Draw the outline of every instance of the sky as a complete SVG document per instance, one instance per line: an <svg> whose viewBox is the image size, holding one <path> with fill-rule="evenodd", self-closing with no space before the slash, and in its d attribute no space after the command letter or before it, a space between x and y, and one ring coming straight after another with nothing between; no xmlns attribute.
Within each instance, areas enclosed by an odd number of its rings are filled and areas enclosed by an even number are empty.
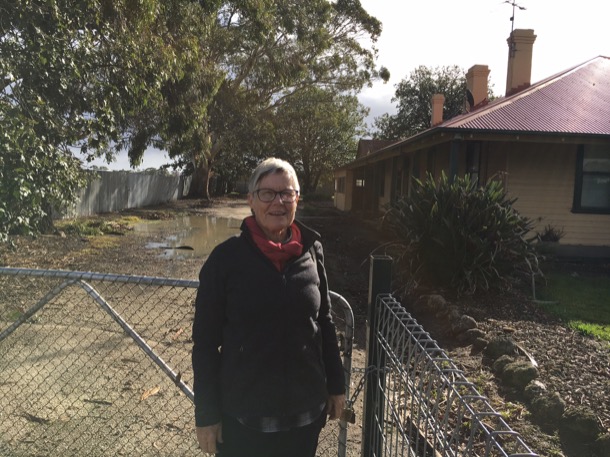
<svg viewBox="0 0 610 457"><path fill-rule="evenodd" d="M487 65L490 70L490 81L494 95L503 96L505 92L508 51L507 39L511 31L512 4L499 0L425 0L417 2L402 0L360 0L364 9L382 22L383 31L376 45L379 52L378 63L390 69L391 78L387 85L379 81L361 92L360 102L372 110L367 122L385 113L395 114L395 103L391 102L397 84L419 66L437 67L457 65L465 70L476 64ZM610 30L608 23L610 4L602 0L517 0L516 4L526 9L515 8L514 29L532 29L537 37L533 47L531 83L535 82L600 55L610 56Z"/></svg>
<svg viewBox="0 0 610 457"><path fill-rule="evenodd" d="M526 10L515 8L514 24L509 20L513 13L513 6L503 0L360 0L365 10L382 22L383 31L376 45L378 52L378 64L389 69L391 76L387 84L379 81L360 92L359 101L371 110L366 122L371 128L375 118L385 113L395 114L395 104L391 101L397 84L419 66L438 67L456 65L465 70L476 64L487 65L490 70L490 81L494 95L503 96L505 91L508 51L507 41L513 24L515 29L533 29L537 37L533 46L532 83L601 55L610 57L610 28L608 24L610 4L603 0L519 0L515 2ZM147 151L141 169L157 167L170 161L162 151ZM129 168L126 156L122 154L115 163L109 165L100 161L93 163L120 170Z"/></svg>

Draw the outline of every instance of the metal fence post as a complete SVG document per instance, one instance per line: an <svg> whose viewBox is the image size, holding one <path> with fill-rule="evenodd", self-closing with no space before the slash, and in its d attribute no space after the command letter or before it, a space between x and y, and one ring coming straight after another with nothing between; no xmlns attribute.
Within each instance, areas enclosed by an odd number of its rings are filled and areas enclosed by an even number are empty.
<svg viewBox="0 0 610 457"><path fill-rule="evenodd" d="M364 457L381 456L381 441L377 435L382 431L377 431L375 417L383 419L383 403L376 398L378 384L384 380L380 375L380 370L385 364L385 358L378 349L377 339L375 335L376 327L376 307L378 294L391 293L392 263L392 257L385 255L370 255L370 262L368 307L367 330L367 361L365 374L366 378L364 394L363 429L363 434L361 455Z"/></svg>

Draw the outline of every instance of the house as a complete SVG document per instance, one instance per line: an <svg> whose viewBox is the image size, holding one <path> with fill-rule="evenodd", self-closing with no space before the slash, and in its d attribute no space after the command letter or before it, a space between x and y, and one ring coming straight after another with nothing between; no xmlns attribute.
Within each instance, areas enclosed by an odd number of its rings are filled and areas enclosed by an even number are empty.
<svg viewBox="0 0 610 457"><path fill-rule="evenodd" d="M342 210L348 210L352 209L351 204L354 200L362 203L367 197L364 186L364 176L358 179L357 181L353 179L353 175L351 175L350 185L346 186L347 169L345 173L335 172L335 191L334 198L335 206ZM394 141L371 139L360 139L358 143L358 147L356 155L356 162L366 157L380 149L395 143ZM370 198L375 198L371 193Z"/></svg>
<svg viewBox="0 0 610 457"><path fill-rule="evenodd" d="M482 182L492 179L501 179L509 196L516 199L515 208L535 222L535 230L540 233L548 226L564 232L560 244L568 256L575 248L579 254L610 257L610 58L598 56L534 84L530 83L533 45L536 37L533 30L514 30L508 40L509 50L506 96L492 101L487 100L488 66L476 65L467 70L467 81L469 106L465 114L443 121L442 112L444 97L440 94L433 96L431 123L432 127L409 138L379 147L335 171L335 204L338 209L376 215L392 200L409 193L414 178L423 178L428 172L438 178L443 171L452 177L468 174Z"/></svg>

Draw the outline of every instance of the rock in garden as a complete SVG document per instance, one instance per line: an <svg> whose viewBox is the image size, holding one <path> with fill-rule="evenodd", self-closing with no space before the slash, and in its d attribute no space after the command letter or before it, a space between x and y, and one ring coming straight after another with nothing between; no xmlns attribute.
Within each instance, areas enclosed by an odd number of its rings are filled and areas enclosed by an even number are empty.
<svg viewBox="0 0 610 457"><path fill-rule="evenodd" d="M490 340L488 345L485 350L485 355L493 360L495 360L503 355L513 355L517 353L517 348L515 342L511 339L507 337L502 336L498 336Z"/></svg>
<svg viewBox="0 0 610 457"><path fill-rule="evenodd" d="M466 330L465 335L468 342L474 343L477 339L484 338L486 335L485 331L482 330L478 328L474 328Z"/></svg>
<svg viewBox="0 0 610 457"><path fill-rule="evenodd" d="M546 386L538 380L533 380L525 387L524 392L524 397L528 402L532 402L536 398L543 395L547 392Z"/></svg>
<svg viewBox="0 0 610 457"><path fill-rule="evenodd" d="M480 350L483 350L488 344L488 340L484 338L478 338L471 344L473 344L473 348Z"/></svg>
<svg viewBox="0 0 610 457"><path fill-rule="evenodd" d="M469 329L456 335L456 340L461 343L470 344L474 344L475 341L480 338L483 338L487 335L484 331L477 328L472 328L474 329ZM487 343L485 341L485 346Z"/></svg>
<svg viewBox="0 0 610 457"><path fill-rule="evenodd" d="M598 438L595 442L595 447L597 451L597 455L600 457L610 457L610 433L606 433Z"/></svg>
<svg viewBox="0 0 610 457"><path fill-rule="evenodd" d="M565 401L560 397L559 393L556 392L551 394L548 393L534 399L531 404L530 410L534 416L548 423L555 423L559 421L565 410Z"/></svg>
<svg viewBox="0 0 610 457"><path fill-rule="evenodd" d="M452 330L455 334L459 334L464 332L468 330L477 328L477 323L475 319L470 316L466 315L462 315L452 326Z"/></svg>
<svg viewBox="0 0 610 457"><path fill-rule="evenodd" d="M529 360L517 360L508 364L507 364L502 372L502 379L504 383L511 386L523 389L533 380L537 378L539 374L538 369L532 365Z"/></svg>
<svg viewBox="0 0 610 457"><path fill-rule="evenodd" d="M448 304L444 297L440 295L436 294L430 295L424 295L420 296L418 300L414 303L414 307L418 312L427 313L433 313L442 309L446 308Z"/></svg>
<svg viewBox="0 0 610 457"><path fill-rule="evenodd" d="M592 441L600 435L603 431L596 416L590 409L583 407L573 407L565 411L562 420L562 426L564 430L577 435L583 439L588 441Z"/></svg>
<svg viewBox="0 0 610 457"><path fill-rule="evenodd" d="M494 361L494 362L492 366L493 371L498 374L502 374L506 366L511 363L516 359L512 356L508 355L503 355Z"/></svg>

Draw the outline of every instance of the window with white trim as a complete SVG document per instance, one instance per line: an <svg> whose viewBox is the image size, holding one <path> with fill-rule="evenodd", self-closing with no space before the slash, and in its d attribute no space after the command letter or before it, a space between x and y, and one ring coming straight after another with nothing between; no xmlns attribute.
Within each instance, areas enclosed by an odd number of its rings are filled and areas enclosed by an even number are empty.
<svg viewBox="0 0 610 457"><path fill-rule="evenodd" d="M573 207L573 212L588 213L610 213L610 145L583 145L579 147L577 156L575 185Z"/></svg>
<svg viewBox="0 0 610 457"><path fill-rule="evenodd" d="M335 180L335 191L338 193L345 193L345 186L346 178L344 177L340 177Z"/></svg>

